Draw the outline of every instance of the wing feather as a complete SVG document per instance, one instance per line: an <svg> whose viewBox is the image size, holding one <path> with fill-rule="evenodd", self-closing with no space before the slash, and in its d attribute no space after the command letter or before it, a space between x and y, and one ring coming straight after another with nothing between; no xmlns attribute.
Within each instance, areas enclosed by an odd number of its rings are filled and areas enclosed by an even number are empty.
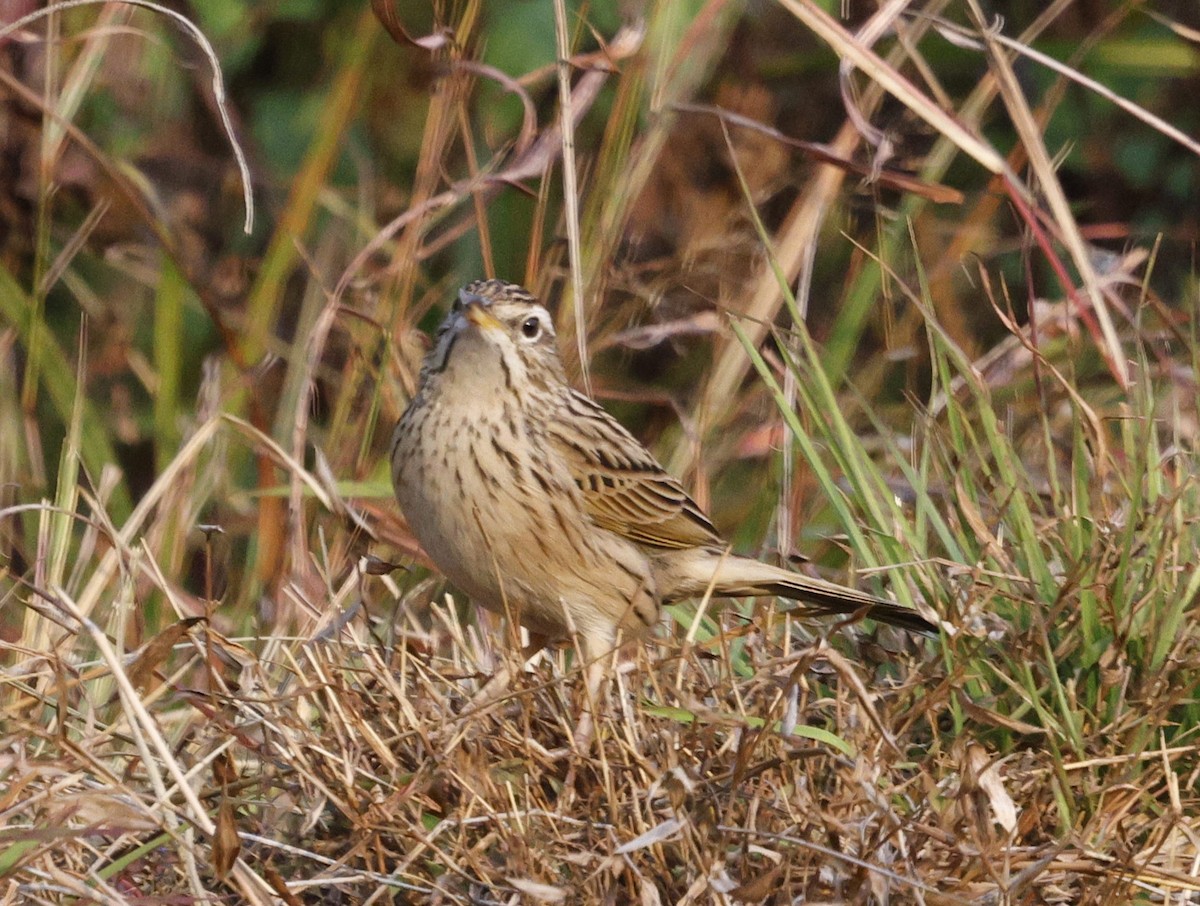
<svg viewBox="0 0 1200 906"><path fill-rule="evenodd" d="M640 544L667 549L679 549L720 543L720 538L708 518L675 478L665 471L635 438L603 409L585 396L573 392L568 400L566 417L550 424L549 440L567 465L573 479L582 492L586 509L598 526Z"/></svg>

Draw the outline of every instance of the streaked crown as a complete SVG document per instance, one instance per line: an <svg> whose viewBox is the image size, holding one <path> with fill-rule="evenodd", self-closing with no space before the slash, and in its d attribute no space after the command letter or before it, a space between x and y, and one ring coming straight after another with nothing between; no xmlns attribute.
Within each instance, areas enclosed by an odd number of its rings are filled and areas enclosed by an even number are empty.
<svg viewBox="0 0 1200 906"><path fill-rule="evenodd" d="M538 300L530 291L519 285L496 279L474 281L466 285L460 292L460 297L464 295L475 297L489 304L502 303L510 303L535 305L539 304Z"/></svg>

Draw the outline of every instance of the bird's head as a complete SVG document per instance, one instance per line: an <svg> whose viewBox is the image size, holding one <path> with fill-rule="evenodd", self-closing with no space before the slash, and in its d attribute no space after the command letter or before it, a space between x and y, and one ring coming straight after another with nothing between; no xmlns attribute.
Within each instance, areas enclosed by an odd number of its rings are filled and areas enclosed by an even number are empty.
<svg viewBox="0 0 1200 906"><path fill-rule="evenodd" d="M438 330L435 346L426 362L428 371L456 380L465 379L519 392L526 388L543 388L566 382L558 352L552 318L547 310L532 293L520 286L498 280L479 280L462 288Z"/></svg>

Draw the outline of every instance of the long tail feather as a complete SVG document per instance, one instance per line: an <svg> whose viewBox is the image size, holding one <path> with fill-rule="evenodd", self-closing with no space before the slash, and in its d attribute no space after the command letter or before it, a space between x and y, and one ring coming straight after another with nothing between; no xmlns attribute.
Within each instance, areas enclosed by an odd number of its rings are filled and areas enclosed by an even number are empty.
<svg viewBox="0 0 1200 906"><path fill-rule="evenodd" d="M775 595L808 604L814 612L822 614L847 614L865 610L865 616L874 620L926 635L938 635L938 628L913 609L879 598L831 584L821 583L802 576L793 576L787 580L759 585L752 591L730 592L731 595Z"/></svg>
<svg viewBox="0 0 1200 906"><path fill-rule="evenodd" d="M868 618L926 635L937 635L939 628L914 610L854 589L808 577L750 559L736 556L717 557L711 552L697 550L689 556L674 552L660 578L666 580L660 591L668 601L700 596L710 588L716 597L747 597L778 596L804 603L813 614L823 615L863 613Z"/></svg>

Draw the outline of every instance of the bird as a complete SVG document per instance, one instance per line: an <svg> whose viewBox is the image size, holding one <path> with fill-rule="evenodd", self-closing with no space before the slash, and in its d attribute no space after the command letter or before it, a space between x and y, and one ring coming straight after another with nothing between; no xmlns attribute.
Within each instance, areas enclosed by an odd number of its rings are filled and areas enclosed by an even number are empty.
<svg viewBox="0 0 1200 906"><path fill-rule="evenodd" d="M548 642L575 638L587 668L588 699L594 702L617 642L651 631L664 605L690 598L778 596L800 602L810 613L859 615L925 635L937 635L937 627L914 610L870 594L733 554L701 507L634 436L594 400L571 386L561 360L551 314L535 295L517 284L490 279L471 282L459 291L420 367L416 390L396 426L391 445L391 473L397 501L412 532L435 566L476 605L513 618L530 632L529 656Z"/></svg>

